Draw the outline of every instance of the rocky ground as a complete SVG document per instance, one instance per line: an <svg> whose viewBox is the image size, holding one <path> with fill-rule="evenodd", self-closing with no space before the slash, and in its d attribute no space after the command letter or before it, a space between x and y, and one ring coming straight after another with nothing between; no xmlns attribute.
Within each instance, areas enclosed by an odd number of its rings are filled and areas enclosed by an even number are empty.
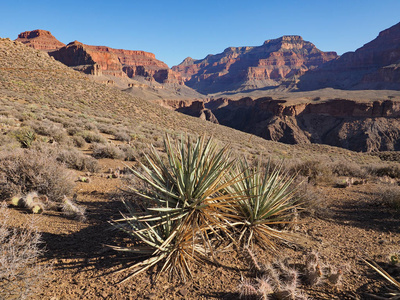
<svg viewBox="0 0 400 300"><path fill-rule="evenodd" d="M112 273L136 261L135 257L122 255L107 249L104 244L118 244L127 240L124 234L110 230L109 220L118 216L120 211L125 211L120 199L122 195L119 189L125 185L122 179L107 179L105 175L109 169L124 166L119 160L101 159L101 171L91 174L89 183L77 182L78 203L87 207L87 220L83 222L65 217L56 212L48 212L40 216L37 224L47 251L41 263L51 263L54 268L49 280L35 299L235 299L239 299L239 286L243 279L255 279L248 263L232 247L217 254L219 265L208 264L194 267L194 278L182 283L173 278L170 282L165 274L154 283L155 269L133 278L123 284L117 284L130 272ZM320 207L315 214L305 213L296 227L296 233L302 237L300 244L282 247L277 257L290 257L290 263L299 265L304 264L306 254L313 249L319 253L321 263L328 264L343 268L344 272L342 283L337 286L322 284L315 286L303 284L299 287L314 299L370 299L365 293L383 293L383 280L362 262L363 258L371 258L380 263L387 262L388 253L399 250L400 236L399 228L400 220L396 211L382 204L379 197L383 182L371 182L366 184L341 188L326 184L316 186L314 192L321 198ZM12 214L15 224L23 223L27 216L25 212L13 209ZM256 248L255 252L260 263L271 259L271 254ZM77 176L85 174L77 172Z"/></svg>

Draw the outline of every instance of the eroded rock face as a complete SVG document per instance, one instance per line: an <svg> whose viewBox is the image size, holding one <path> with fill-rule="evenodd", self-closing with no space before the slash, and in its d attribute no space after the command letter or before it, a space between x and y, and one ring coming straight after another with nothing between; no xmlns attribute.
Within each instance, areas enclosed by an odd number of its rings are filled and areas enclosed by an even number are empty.
<svg viewBox="0 0 400 300"><path fill-rule="evenodd" d="M331 61L314 71L308 72L300 78L299 87L303 90L311 90L329 87L344 89L400 89L400 22L390 28L380 32L377 38L353 52L346 53L336 60Z"/></svg>
<svg viewBox="0 0 400 300"><path fill-rule="evenodd" d="M156 59L154 54L143 51L139 51L116 49L104 46L92 46L75 41L56 51L49 53L51 56L69 66L83 71L90 74L97 75L110 75L118 77L122 77L127 76L131 78L137 76L141 76L145 77L149 80L154 80L160 83L182 83L181 76L177 73L173 72L165 63Z"/></svg>
<svg viewBox="0 0 400 300"><path fill-rule="evenodd" d="M65 46L66 45L59 41L48 31L42 30L35 30L31 31L26 31L19 34L16 40L31 47L35 49L46 51L52 51L56 50Z"/></svg>
<svg viewBox="0 0 400 300"><path fill-rule="evenodd" d="M232 90L255 89L270 86L278 86L287 80L303 74L308 70L313 69L330 60L337 58L336 52L323 52L317 49L312 43L305 41L299 36L284 36L280 38L265 41L263 45L258 47L232 47L228 48L222 53L215 55L209 55L205 58L201 60L194 60L191 58L187 58L179 65L172 68L175 71L180 73L188 86L193 88L203 93L212 93Z"/></svg>
<svg viewBox="0 0 400 300"><path fill-rule="evenodd" d="M259 98L254 100L249 97L238 100L231 100L227 98L221 98L204 103L195 103L179 108L178 111L194 116L200 116L207 108L219 124L257 135L266 139L291 144L298 144L317 143L346 148L355 151L377 151L400 150L400 102L391 100L364 102L342 99L335 99L319 103L303 103L290 105L284 100L274 100L270 97Z"/></svg>

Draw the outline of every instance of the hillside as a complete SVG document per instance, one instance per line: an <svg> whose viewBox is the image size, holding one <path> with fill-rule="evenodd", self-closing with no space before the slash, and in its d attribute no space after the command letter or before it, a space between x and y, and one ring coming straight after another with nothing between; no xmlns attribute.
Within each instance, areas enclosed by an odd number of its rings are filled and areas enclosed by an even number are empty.
<svg viewBox="0 0 400 300"><path fill-rule="evenodd" d="M279 253L271 253L256 246L252 249L261 263L289 258L290 266L303 266L306 255L312 251L318 251L322 267L330 265L344 274L339 285L325 284L309 285L300 274L297 290L315 299L370 299L367 293L383 295L385 288L379 277L360 261L360 257L375 259L386 268L385 257L397 248L400 237L398 212L393 202L383 196L391 192L399 194L400 166L396 161L386 162L375 156L323 145L289 145L267 140L223 126L177 113L114 87L94 82L86 75L70 68L52 58L45 53L8 39L0 39L0 172L1 202L10 203L4 192L10 184L10 177L21 177L22 184L24 176L37 176L38 183L33 188L45 190L51 182L61 197L64 192L80 206L86 208L86 219L73 217L58 210L47 209L34 221L46 251L40 256L39 265L50 263L53 269L32 299L240 299L239 286L245 282L257 282L255 274L244 254L231 243L225 248L217 248L215 261L193 266L193 277L183 282L164 273L155 281L155 276L159 270L155 268L142 273L123 284L117 284L130 272L114 273L140 259L135 255L112 251L104 246L133 244L131 237L122 232L112 231L108 222L127 210L120 200L139 201L131 193L122 192L128 188L147 189L126 171L126 165L140 171L138 160L143 162L143 152L147 154L150 143L164 155L162 137L167 133L177 140L183 135L194 137L200 135L213 136L219 146L227 145L232 152L231 157L247 157L250 162L261 157L264 164L270 157L274 165L284 159L283 169L298 177L299 188L297 196L305 208L292 216L301 221L288 229L297 237L295 243L281 243ZM29 210L10 206L2 208L10 215L8 226L21 230L28 223ZM397 160L396 153L382 153L382 159ZM32 169L13 169L24 162ZM16 185L15 191L33 187ZM39 278L35 278L34 285L39 285ZM52 174L57 166L60 173ZM58 189L69 187L66 192Z"/></svg>

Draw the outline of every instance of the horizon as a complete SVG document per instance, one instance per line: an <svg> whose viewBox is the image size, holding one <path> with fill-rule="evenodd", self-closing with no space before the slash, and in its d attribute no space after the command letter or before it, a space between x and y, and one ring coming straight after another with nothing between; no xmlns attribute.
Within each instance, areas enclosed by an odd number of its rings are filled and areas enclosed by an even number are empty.
<svg viewBox="0 0 400 300"><path fill-rule="evenodd" d="M54 37L65 44L76 40L85 44L130 50L139 50L154 53L157 59L163 61L170 67L180 64L185 58L202 59L208 55L222 53L227 47L260 46L266 40L278 38L285 35L299 35L306 41L313 43L321 51L333 51L341 55L346 52L354 51L377 37L380 32L400 22L397 12L400 8L400 1L390 0L378 3L372 0L347 2L342 0L336 1L334 6L330 3L312 0L303 3L293 0L286 1L286 5L273 2L269 4L263 1L247 1L246 3L236 0L231 1L221 0L217 3L207 0L194 3L181 3L175 0L166 3L158 0L151 3L133 3L129 1L119 1L111 5L104 1L91 1L80 2L73 0L66 3L51 3L45 0L38 0L33 7L31 2L25 0L2 4L3 17L0 21L0 37L14 39L22 32L38 29L50 31Z"/></svg>

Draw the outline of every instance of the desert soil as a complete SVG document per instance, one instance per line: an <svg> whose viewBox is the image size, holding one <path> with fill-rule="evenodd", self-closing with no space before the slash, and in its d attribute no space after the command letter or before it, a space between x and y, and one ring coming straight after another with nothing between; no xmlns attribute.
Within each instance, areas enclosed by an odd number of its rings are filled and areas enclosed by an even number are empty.
<svg viewBox="0 0 400 300"><path fill-rule="evenodd" d="M164 274L154 283L155 270L137 276L122 284L117 283L129 274L129 270L119 273L114 272L135 262L137 258L108 250L104 244L118 245L130 241L124 234L110 230L109 220L119 216L119 211L125 211L120 199L121 193L120 188L125 186L122 179L106 179L105 174L109 168L123 167L124 163L118 160L102 159L100 163L102 167L101 171L90 176L90 183L77 182L78 202L87 208L87 221L82 222L64 217L56 212L47 212L38 218L38 226L43 235L44 244L47 250L42 263L51 263L54 268L49 280L36 299L216 299L239 299L238 286L242 278L253 278L247 263L231 248L217 253L219 264L194 266L194 277L183 284L173 278L170 282ZM300 286L313 299L370 299L365 293L382 293L384 289L382 280L361 261L362 258L372 258L379 262L387 261L387 254L394 250L399 250L400 236L399 228L400 220L396 212L378 204L379 191L382 183L368 183L346 188L336 188L329 185L316 187L316 192L323 196L321 205L324 209L313 215L305 213L297 227L297 233L304 238L300 245L283 246L279 255L289 257L292 264L301 264L307 251L314 250L318 251L322 262L338 266L346 266L342 284L337 287L322 285L314 287ZM25 211L11 210L16 224L21 224L26 218ZM270 259L271 255L255 248L258 259L262 262ZM76 172L77 178L85 172Z"/></svg>

